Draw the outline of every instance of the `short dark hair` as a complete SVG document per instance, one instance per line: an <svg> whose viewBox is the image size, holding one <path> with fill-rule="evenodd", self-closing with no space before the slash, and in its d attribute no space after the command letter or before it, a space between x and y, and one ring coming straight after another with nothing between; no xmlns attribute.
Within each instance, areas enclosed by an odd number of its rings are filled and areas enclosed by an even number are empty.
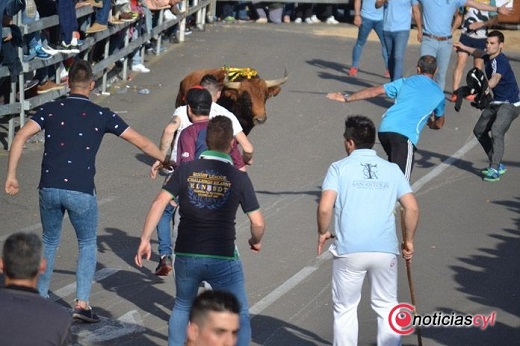
<svg viewBox="0 0 520 346"><path fill-rule="evenodd" d="M224 116L219 115L212 118L208 123L206 138L206 142L208 149L213 150L224 152L228 152L230 143L233 138L233 130L232 123L230 119Z"/></svg>
<svg viewBox="0 0 520 346"><path fill-rule="evenodd" d="M87 84L91 82L94 78L91 66L87 61L80 59L75 60L69 70L69 84L73 85L76 84Z"/></svg>
<svg viewBox="0 0 520 346"><path fill-rule="evenodd" d="M221 86L215 76L210 74L205 74L202 78L200 82L200 85L210 92L211 95L217 97L218 95L217 93L221 90Z"/></svg>
<svg viewBox="0 0 520 346"><path fill-rule="evenodd" d="M418 61L417 65L420 69L420 72L424 74L424 73L433 75L436 72L437 68L437 63L436 58L430 55L424 55L423 57L422 55Z"/></svg>
<svg viewBox="0 0 520 346"><path fill-rule="evenodd" d="M189 321L192 322L201 323L206 317L208 312L228 312L236 314L239 314L240 310L240 304L237 299L233 294L226 292L215 290L207 290L194 299L189 316Z"/></svg>
<svg viewBox="0 0 520 346"><path fill-rule="evenodd" d="M2 257L4 265L4 272L7 277L11 279L34 279L38 274L42 257L42 244L39 237L33 233L24 233L20 232L12 234L8 237L4 244Z"/></svg>
<svg viewBox="0 0 520 346"><path fill-rule="evenodd" d="M359 115L352 115L347 117L345 121L345 129L344 136L345 140L352 140L355 144L357 149L370 149L374 146L375 142L376 134L375 126L372 120L365 116Z"/></svg>
<svg viewBox="0 0 520 346"><path fill-rule="evenodd" d="M497 37L500 44L505 42L505 39L503 33L497 30L492 30L494 31L489 32L487 36L488 38L491 37Z"/></svg>

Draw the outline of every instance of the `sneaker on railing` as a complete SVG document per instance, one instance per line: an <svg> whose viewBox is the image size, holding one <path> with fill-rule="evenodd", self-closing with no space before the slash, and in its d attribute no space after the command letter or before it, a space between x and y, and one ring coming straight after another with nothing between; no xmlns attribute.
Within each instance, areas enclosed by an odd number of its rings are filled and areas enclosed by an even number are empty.
<svg viewBox="0 0 520 346"><path fill-rule="evenodd" d="M44 51L42 47L41 46L37 46L35 49L36 58L43 60L47 60L53 57L52 56L52 55Z"/></svg>
<svg viewBox="0 0 520 346"><path fill-rule="evenodd" d="M100 24L96 22L95 22L86 30L86 34L90 34L103 31L109 28L107 27L109 26L102 24Z"/></svg>
<svg viewBox="0 0 520 346"><path fill-rule="evenodd" d="M37 86L37 94L42 94L55 90L63 89L66 86L57 84L49 80L48 80L44 82L44 83Z"/></svg>

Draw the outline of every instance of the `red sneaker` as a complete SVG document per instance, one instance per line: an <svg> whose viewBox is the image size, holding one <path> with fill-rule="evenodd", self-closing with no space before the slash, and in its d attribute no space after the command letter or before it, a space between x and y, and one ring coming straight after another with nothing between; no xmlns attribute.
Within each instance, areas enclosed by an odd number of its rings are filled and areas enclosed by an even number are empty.
<svg viewBox="0 0 520 346"><path fill-rule="evenodd" d="M474 101L476 96L475 94L471 94L467 96L466 95L465 99L470 101Z"/></svg>
<svg viewBox="0 0 520 346"><path fill-rule="evenodd" d="M352 76L356 76L358 71L358 68L356 67L351 67L349 70L349 75Z"/></svg>

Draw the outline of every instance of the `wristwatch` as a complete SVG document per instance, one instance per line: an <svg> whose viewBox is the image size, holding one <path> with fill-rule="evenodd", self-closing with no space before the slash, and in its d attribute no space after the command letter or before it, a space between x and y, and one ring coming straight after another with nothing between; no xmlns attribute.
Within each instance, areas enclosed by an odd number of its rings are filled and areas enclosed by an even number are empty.
<svg viewBox="0 0 520 346"><path fill-rule="evenodd" d="M351 101L349 99L350 94L348 93L347 93L343 94L343 95L345 102L349 103L347 102Z"/></svg>

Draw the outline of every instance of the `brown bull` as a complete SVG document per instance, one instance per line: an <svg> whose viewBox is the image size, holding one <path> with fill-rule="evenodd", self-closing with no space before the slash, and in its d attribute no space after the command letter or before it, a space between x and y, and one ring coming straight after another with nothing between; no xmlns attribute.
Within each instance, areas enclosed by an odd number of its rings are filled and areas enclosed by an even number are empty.
<svg viewBox="0 0 520 346"><path fill-rule="evenodd" d="M218 103L232 112L236 115L243 128L244 133L247 135L255 125L264 123L267 119L266 114L265 103L268 98L275 96L281 91L280 85L286 82L288 78L287 70L285 70L284 77L277 80L264 80L256 76L249 79L239 77L236 81L230 82L227 78L227 71L223 68L192 71L181 81L176 101L176 107L180 106L185 104L184 97L190 88L200 83L203 76L207 74L214 75L222 86L222 91Z"/></svg>

